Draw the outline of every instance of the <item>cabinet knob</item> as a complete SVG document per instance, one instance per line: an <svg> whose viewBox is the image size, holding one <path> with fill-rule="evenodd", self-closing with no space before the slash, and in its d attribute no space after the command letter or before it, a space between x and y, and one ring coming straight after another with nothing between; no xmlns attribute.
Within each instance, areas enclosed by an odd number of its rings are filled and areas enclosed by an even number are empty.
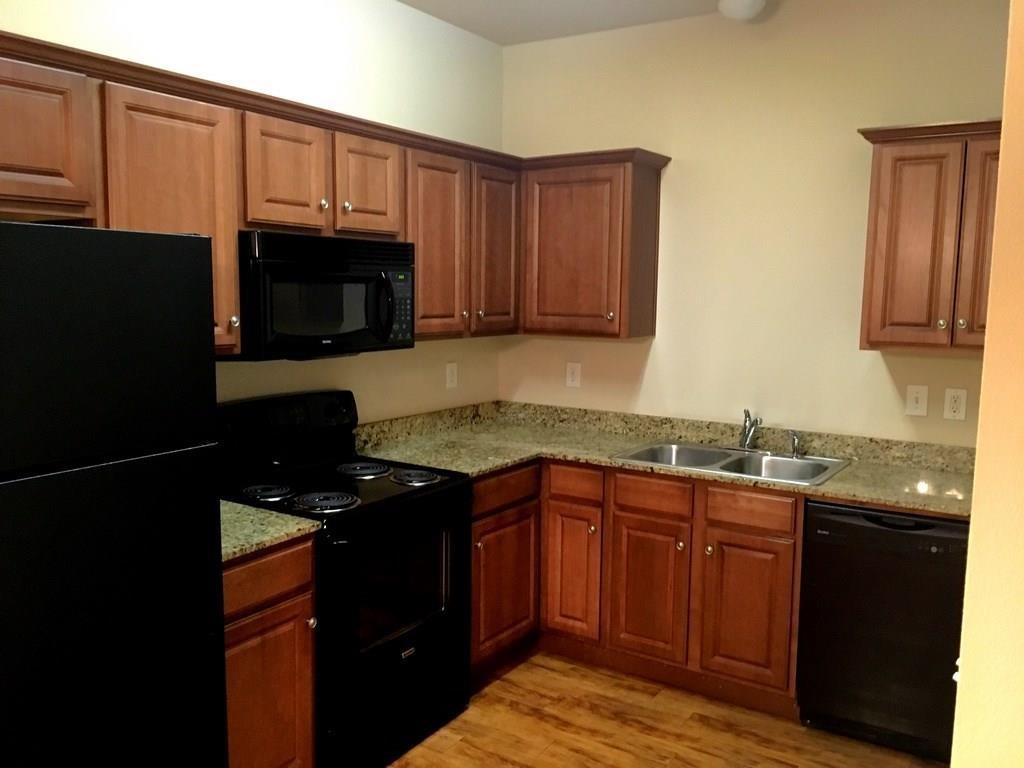
<svg viewBox="0 0 1024 768"><path fill-rule="evenodd" d="M461 314L461 315L463 319L467 319L469 316L469 314L468 310L463 310Z"/></svg>
<svg viewBox="0 0 1024 768"><path fill-rule="evenodd" d="M322 198L320 201L320 205L321 209L326 210L327 210L329 206L329 202L327 198Z"/></svg>
<svg viewBox="0 0 1024 768"><path fill-rule="evenodd" d="M477 550L482 550L483 548L483 542L481 541L477 541L474 545Z"/></svg>
<svg viewBox="0 0 1024 768"><path fill-rule="evenodd" d="M318 625L318 619L315 617L310 617L306 622L307 626L311 629L315 629Z"/></svg>
<svg viewBox="0 0 1024 768"><path fill-rule="evenodd" d="M353 211L353 207L350 201L344 201L343 206L342 205L343 209L346 213Z"/></svg>
<svg viewBox="0 0 1024 768"><path fill-rule="evenodd" d="M588 528L588 534L592 535L596 533L598 528L594 525L590 525Z"/></svg>
<svg viewBox="0 0 1024 768"><path fill-rule="evenodd" d="M606 319L609 321L614 321L615 317L615 313L613 312L608 312L606 315Z"/></svg>
<svg viewBox="0 0 1024 768"><path fill-rule="evenodd" d="M231 326L237 328L240 324L240 318L236 315L230 316L229 322Z"/></svg>
<svg viewBox="0 0 1024 768"><path fill-rule="evenodd" d="M937 322L937 326L939 329L943 329L947 328L948 322L944 319L939 319Z"/></svg>
<svg viewBox="0 0 1024 768"><path fill-rule="evenodd" d="M681 552L685 550L685 542L681 541L677 541L675 546L677 550Z"/></svg>
<svg viewBox="0 0 1024 768"><path fill-rule="evenodd" d="M483 319L485 318L485 310L481 309L477 311L477 314L478 318Z"/></svg>
<svg viewBox="0 0 1024 768"><path fill-rule="evenodd" d="M705 553L709 556L713 555L714 551L714 547L712 544L708 544L705 548Z"/></svg>
<svg viewBox="0 0 1024 768"><path fill-rule="evenodd" d="M957 322L957 327L962 330L968 328L968 321L964 318L960 318Z"/></svg>

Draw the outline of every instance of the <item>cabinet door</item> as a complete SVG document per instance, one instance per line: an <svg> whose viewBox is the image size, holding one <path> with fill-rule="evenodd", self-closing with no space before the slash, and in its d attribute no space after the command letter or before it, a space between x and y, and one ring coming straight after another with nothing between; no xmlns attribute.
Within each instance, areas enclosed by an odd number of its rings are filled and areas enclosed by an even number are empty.
<svg viewBox="0 0 1024 768"><path fill-rule="evenodd" d="M794 541L758 536L708 526L705 533L702 609L701 669L784 690L788 686L794 558Z"/></svg>
<svg viewBox="0 0 1024 768"><path fill-rule="evenodd" d="M679 663L685 662L689 581L690 526L686 523L613 509L611 513L611 555L609 569L609 645Z"/></svg>
<svg viewBox="0 0 1024 768"><path fill-rule="evenodd" d="M322 129L268 116L247 112L244 116L245 144L245 163L246 219L251 222L301 226L320 229L325 226L329 207L326 160L328 133Z"/></svg>
<svg viewBox="0 0 1024 768"><path fill-rule="evenodd" d="M312 596L308 593L231 624L225 629L229 765L233 768L297 768L312 766L314 730L313 723L313 685L312 630L309 625L312 615Z"/></svg>
<svg viewBox="0 0 1024 768"><path fill-rule="evenodd" d="M877 145L875 149L870 209L869 251L866 271L862 345L888 344L946 346L952 339L954 284L956 272L964 141L945 142Z"/></svg>
<svg viewBox="0 0 1024 768"><path fill-rule="evenodd" d="M469 172L468 163L452 157L420 151L409 151L407 163L407 181L408 237L415 245L415 305L417 334L461 334L468 328L468 180Z"/></svg>
<svg viewBox="0 0 1024 768"><path fill-rule="evenodd" d="M93 98L84 75L4 59L0 59L0 113L4 120L4 128L0 133L0 197L37 202L92 206L96 199L94 163Z"/></svg>
<svg viewBox="0 0 1024 768"><path fill-rule="evenodd" d="M954 332L954 344L958 346L983 347L986 322L996 198L1000 140L998 136L968 141L964 193L960 259L956 305L957 322Z"/></svg>
<svg viewBox="0 0 1024 768"><path fill-rule="evenodd" d="M617 336L620 329L620 290L623 252L624 168L621 164L539 170L527 173L527 223L524 291L526 331L568 332Z"/></svg>
<svg viewBox="0 0 1024 768"><path fill-rule="evenodd" d="M339 230L353 230L400 233L402 229L402 207L403 155L400 146L390 143L337 132L334 136L335 180L336 189L335 212L335 228Z"/></svg>
<svg viewBox="0 0 1024 768"><path fill-rule="evenodd" d="M237 247L238 203L238 114L234 110L119 85L106 84L106 145L108 176L109 224L112 228L175 233L195 233L211 236L214 301L214 339L219 351L232 351L237 345L238 308Z"/></svg>
<svg viewBox="0 0 1024 768"><path fill-rule="evenodd" d="M600 543L601 507L549 500L546 506L544 518L545 571L544 576L544 619L547 628L593 640L599 640L601 547Z"/></svg>
<svg viewBox="0 0 1024 768"><path fill-rule="evenodd" d="M537 625L537 531L539 516L539 503L535 501L475 522L473 526L473 569L472 662L482 661L530 633Z"/></svg>
<svg viewBox="0 0 1024 768"><path fill-rule="evenodd" d="M474 163L472 185L471 306L471 330L473 334L509 333L516 331L517 274L519 239L519 173L505 169Z"/></svg>

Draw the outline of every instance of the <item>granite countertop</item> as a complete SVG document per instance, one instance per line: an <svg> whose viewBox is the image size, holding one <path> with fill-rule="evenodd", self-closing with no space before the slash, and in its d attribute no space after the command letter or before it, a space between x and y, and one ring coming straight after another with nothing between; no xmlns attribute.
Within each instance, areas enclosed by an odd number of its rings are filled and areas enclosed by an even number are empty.
<svg viewBox="0 0 1024 768"><path fill-rule="evenodd" d="M310 535L319 530L320 526L318 522L311 520L222 500L220 504L221 528L221 545L222 561L227 562L241 556L262 550L290 540Z"/></svg>
<svg viewBox="0 0 1024 768"><path fill-rule="evenodd" d="M856 460L820 486L798 486L737 477L726 478L697 471L637 464L611 458L618 453L652 442L649 437L576 428L546 425L528 426L491 420L443 431L406 435L378 441L365 452L376 458L428 465L478 476L538 458L586 462L597 465L726 482L733 484L776 489L803 494L810 498L847 501L891 506L936 516L965 519L970 516L972 477L970 473L915 468Z"/></svg>

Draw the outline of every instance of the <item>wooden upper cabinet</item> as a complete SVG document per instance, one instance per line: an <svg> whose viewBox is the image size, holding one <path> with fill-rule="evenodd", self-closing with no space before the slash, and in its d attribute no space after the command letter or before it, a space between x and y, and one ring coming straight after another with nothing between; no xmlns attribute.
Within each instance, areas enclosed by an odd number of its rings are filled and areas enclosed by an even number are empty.
<svg viewBox="0 0 1024 768"><path fill-rule="evenodd" d="M602 510L600 506L549 499L545 504L543 522L543 547L545 562L543 590L545 628L595 641L600 638L601 528Z"/></svg>
<svg viewBox="0 0 1024 768"><path fill-rule="evenodd" d="M402 232L403 219L402 200L403 170L403 151L398 145L335 131L334 139L335 205L335 229L366 231L398 234Z"/></svg>
<svg viewBox="0 0 1024 768"><path fill-rule="evenodd" d="M526 207L523 321L524 331L624 337L649 336L655 332L660 171L669 159L652 153L630 151L623 162L587 163L588 154L526 161Z"/></svg>
<svg viewBox="0 0 1024 768"><path fill-rule="evenodd" d="M861 347L866 349L890 346L981 346L983 342L998 156L998 122L991 122L898 129L867 129L861 132L874 144L862 318Z"/></svg>
<svg viewBox="0 0 1024 768"><path fill-rule="evenodd" d="M236 110L110 83L106 84L106 141L109 225L113 228L159 232L204 234L212 237L213 306L214 340L219 351L234 351L238 340L238 312L237 245L239 166L239 116Z"/></svg>
<svg viewBox="0 0 1024 768"><path fill-rule="evenodd" d="M0 110L4 123L0 136L0 210L22 213L28 218L46 217L93 218L97 196L95 163L98 152L95 128L95 92L87 76L0 58Z"/></svg>
<svg viewBox="0 0 1024 768"><path fill-rule="evenodd" d="M310 627L312 616L312 594L306 593L231 624L225 629L229 768L310 768L313 764L313 631Z"/></svg>
<svg viewBox="0 0 1024 768"><path fill-rule="evenodd" d="M481 662L513 644L533 631L537 625L537 574L539 503L535 500L473 523L472 633L471 654L473 663Z"/></svg>
<svg viewBox="0 0 1024 768"><path fill-rule="evenodd" d="M407 156L407 237L415 246L415 332L421 335L460 335L468 328L469 308L468 282L469 274L469 222L468 218L469 164L462 159L411 149Z"/></svg>
<svg viewBox="0 0 1024 768"><path fill-rule="evenodd" d="M250 222L299 226L321 229L325 227L330 203L327 162L329 133L322 129L254 113L246 112L244 118L246 219Z"/></svg>
<svg viewBox="0 0 1024 768"><path fill-rule="evenodd" d="M999 136L969 140L967 144L966 174L964 189L961 247L956 303L956 324L953 341L956 346L980 347L984 344L992 252L999 157Z"/></svg>
<svg viewBox="0 0 1024 768"><path fill-rule="evenodd" d="M709 526L704 534L702 615L700 669L784 690L789 686L795 546L792 540L751 534Z"/></svg>
<svg viewBox="0 0 1024 768"><path fill-rule="evenodd" d="M510 333L517 329L518 270L520 189L518 172L488 165L472 164L471 252L471 273L470 330L474 334Z"/></svg>

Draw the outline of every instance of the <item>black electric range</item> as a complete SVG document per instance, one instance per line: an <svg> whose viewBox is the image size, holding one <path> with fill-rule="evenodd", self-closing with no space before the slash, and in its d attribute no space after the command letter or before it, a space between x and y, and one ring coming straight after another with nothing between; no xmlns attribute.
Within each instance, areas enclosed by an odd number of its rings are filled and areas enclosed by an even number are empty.
<svg viewBox="0 0 1024 768"><path fill-rule="evenodd" d="M356 452L354 431L358 421L355 400L349 391L324 391L224 403L220 407L225 499L322 521L316 547L317 761L320 766L384 766L462 711L468 703L469 676L470 522L471 490L468 477L460 473L361 456Z"/></svg>

